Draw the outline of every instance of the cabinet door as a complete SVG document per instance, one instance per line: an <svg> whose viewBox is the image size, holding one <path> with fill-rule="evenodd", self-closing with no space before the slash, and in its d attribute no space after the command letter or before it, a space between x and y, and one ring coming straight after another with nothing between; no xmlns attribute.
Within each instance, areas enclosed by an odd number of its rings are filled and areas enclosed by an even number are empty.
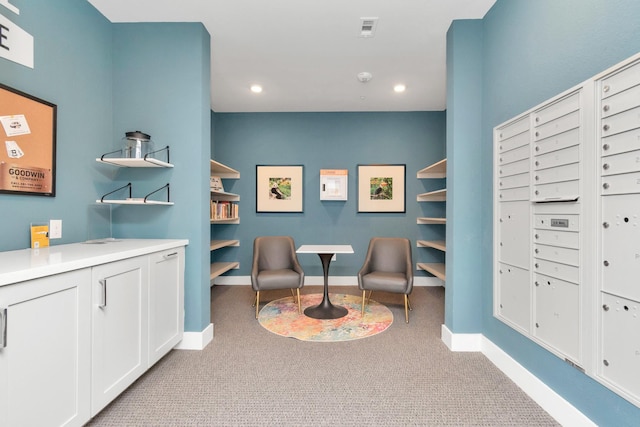
<svg viewBox="0 0 640 427"><path fill-rule="evenodd" d="M184 327L184 247L150 254L149 309L149 365L153 364L173 348L178 342L182 340Z"/></svg>
<svg viewBox="0 0 640 427"><path fill-rule="evenodd" d="M2 314L0 333L5 338L0 344L0 426L80 426L89 420L90 366L90 270L86 269L6 286L0 288L0 310Z"/></svg>
<svg viewBox="0 0 640 427"><path fill-rule="evenodd" d="M147 343L148 313L148 286L149 256L143 256L97 266L92 269L92 409L92 417L137 379L148 367L148 347Z"/></svg>

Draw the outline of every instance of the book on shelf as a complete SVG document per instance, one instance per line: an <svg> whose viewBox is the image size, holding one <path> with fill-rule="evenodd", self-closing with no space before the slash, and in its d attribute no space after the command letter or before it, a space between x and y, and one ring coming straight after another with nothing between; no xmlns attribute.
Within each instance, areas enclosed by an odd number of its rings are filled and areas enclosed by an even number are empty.
<svg viewBox="0 0 640 427"><path fill-rule="evenodd" d="M212 191L225 192L221 178L217 176L210 176L210 188Z"/></svg>
<svg viewBox="0 0 640 427"><path fill-rule="evenodd" d="M239 215L239 206L236 202L223 201L219 201L211 200L211 211L210 216L212 220L238 219Z"/></svg>

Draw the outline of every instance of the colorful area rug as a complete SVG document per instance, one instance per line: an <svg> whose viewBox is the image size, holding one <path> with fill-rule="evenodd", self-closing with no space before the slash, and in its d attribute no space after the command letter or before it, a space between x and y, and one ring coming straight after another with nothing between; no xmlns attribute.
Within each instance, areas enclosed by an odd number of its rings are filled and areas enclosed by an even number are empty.
<svg viewBox="0 0 640 427"><path fill-rule="evenodd" d="M260 310L258 320L261 325L269 331L281 336L293 338L304 341L327 342L349 341L373 336L386 330L393 323L393 314L387 307L375 301L371 300L365 308L365 316L361 316L361 297L352 295L340 294L330 294L331 303L348 309L347 315L338 319L323 320L311 318L304 315L304 308L317 305L322 301L322 294L310 294L301 296L302 314L298 314L298 306L294 301L293 297L282 298L268 303Z"/></svg>

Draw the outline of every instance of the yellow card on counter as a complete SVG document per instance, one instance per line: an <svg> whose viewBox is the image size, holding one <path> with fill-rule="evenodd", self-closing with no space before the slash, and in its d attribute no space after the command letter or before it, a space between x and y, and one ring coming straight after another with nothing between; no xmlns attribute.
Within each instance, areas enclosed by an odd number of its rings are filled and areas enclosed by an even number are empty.
<svg viewBox="0 0 640 427"><path fill-rule="evenodd" d="M39 225L31 224L31 248L41 248L49 246L49 225Z"/></svg>

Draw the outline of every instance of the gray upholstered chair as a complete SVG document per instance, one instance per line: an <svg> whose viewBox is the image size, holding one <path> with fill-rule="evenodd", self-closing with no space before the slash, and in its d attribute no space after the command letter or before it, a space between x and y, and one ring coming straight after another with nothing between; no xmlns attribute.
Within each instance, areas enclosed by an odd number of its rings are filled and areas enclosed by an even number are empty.
<svg viewBox="0 0 640 427"><path fill-rule="evenodd" d="M260 290L288 289L296 289L299 314L301 313L300 296L300 290L303 286L304 280L304 272L297 259L293 238L286 236L263 236L255 238L253 249L253 260L251 276L252 289L256 292L255 305L257 318L259 312Z"/></svg>
<svg viewBox="0 0 640 427"><path fill-rule="evenodd" d="M371 291L367 300L371 298L373 291L381 291L404 294L405 312L405 319L408 324L410 307L409 296L413 287L413 273L411 247L409 239L403 238L388 238L374 237L370 241L364 264L358 274L358 286L362 292L362 313L364 317L365 295L367 290Z"/></svg>

